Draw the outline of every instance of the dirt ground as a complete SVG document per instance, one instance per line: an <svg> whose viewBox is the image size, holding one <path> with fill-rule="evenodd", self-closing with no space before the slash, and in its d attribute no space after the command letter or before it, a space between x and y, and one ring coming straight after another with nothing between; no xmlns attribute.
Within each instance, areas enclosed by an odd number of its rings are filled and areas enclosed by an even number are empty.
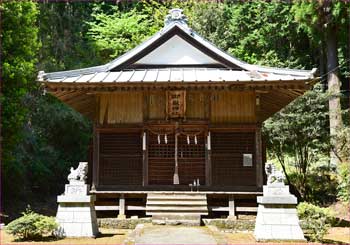
<svg viewBox="0 0 350 245"><path fill-rule="evenodd" d="M324 237L325 242L329 243L328 242L329 240L330 244L332 241L341 243L346 244L350 244L350 227L333 227L328 230L328 234Z"/></svg>
<svg viewBox="0 0 350 245"><path fill-rule="evenodd" d="M57 240L47 239L44 241L39 242L37 241L15 242L14 237L8 234L3 230L0 231L0 244L18 244L22 245L27 244L90 244L123 244L123 242L127 237L130 234L131 230L99 229L102 235L96 239L92 238L82 238L76 239L68 238ZM334 227L329 230L329 234L324 238L324 243L331 244L350 244L350 227ZM218 241L217 236L224 237L226 241L226 244L257 244L253 236L253 232L226 233L219 232L222 234L212 234L217 241ZM263 243L266 244L277 244L275 243ZM205 229L205 227L201 227L198 229ZM287 242L277 243L278 244L282 244ZM174 227L170 229L175 229L178 227ZM169 241L169 243L174 243L173 241ZM139 242L143 242L140 239ZM217 242L221 244L222 242Z"/></svg>
<svg viewBox="0 0 350 245"><path fill-rule="evenodd" d="M322 244L350 244L350 227L333 227L331 228L330 228L328 233L324 238ZM225 233L227 244L260 244L255 241L252 231L247 233ZM287 242L282 242L280 243L263 243L266 244L284 244ZM308 242L304 244L318 244L320 243L315 243ZM298 244L303 244L299 242ZM292 244L294 243L289 243Z"/></svg>
<svg viewBox="0 0 350 245"><path fill-rule="evenodd" d="M350 221L350 203L342 202L337 202L333 204L330 207L334 212L336 216L337 217L344 220L349 221Z"/></svg>
<svg viewBox="0 0 350 245"><path fill-rule="evenodd" d="M97 238L68 238L56 240L50 239L50 238L43 241L31 241L19 242L15 242L13 236L8 234L3 230L0 231L0 244L37 244L72 244L70 245L77 244L122 244L131 230L126 230L118 229L120 230L112 229L104 229L100 228L101 236Z"/></svg>

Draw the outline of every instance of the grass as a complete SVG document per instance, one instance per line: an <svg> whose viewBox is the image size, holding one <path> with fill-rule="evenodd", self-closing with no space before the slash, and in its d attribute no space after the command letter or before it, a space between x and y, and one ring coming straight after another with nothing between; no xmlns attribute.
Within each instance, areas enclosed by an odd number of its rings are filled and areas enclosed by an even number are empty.
<svg viewBox="0 0 350 245"><path fill-rule="evenodd" d="M15 241L15 238L11 235L7 233L3 230L0 231L0 244L57 244L86 244L84 245L91 244L122 244L128 234L131 230L118 229L118 230L114 229L110 229L100 228L101 235L97 238L72 238L56 239L51 237L47 237L42 241Z"/></svg>

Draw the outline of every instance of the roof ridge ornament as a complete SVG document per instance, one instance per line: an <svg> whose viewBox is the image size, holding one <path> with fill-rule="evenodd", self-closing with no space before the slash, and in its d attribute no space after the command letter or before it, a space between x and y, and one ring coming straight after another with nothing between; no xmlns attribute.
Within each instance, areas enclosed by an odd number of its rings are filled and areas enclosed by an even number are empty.
<svg viewBox="0 0 350 245"><path fill-rule="evenodd" d="M170 10L169 9L169 13L166 17L164 21L166 27L167 26L173 22L177 22L183 25L188 26L188 20L186 16L186 15L183 14L183 10L179 8L175 8Z"/></svg>

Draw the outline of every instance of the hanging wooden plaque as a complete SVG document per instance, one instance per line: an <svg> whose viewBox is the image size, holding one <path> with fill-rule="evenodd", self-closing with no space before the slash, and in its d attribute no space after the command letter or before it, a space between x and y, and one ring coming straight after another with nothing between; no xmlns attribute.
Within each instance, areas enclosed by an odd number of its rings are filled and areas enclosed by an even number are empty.
<svg viewBox="0 0 350 245"><path fill-rule="evenodd" d="M170 118L183 118L185 117L186 109L186 91L182 90L180 91L167 91L167 117Z"/></svg>

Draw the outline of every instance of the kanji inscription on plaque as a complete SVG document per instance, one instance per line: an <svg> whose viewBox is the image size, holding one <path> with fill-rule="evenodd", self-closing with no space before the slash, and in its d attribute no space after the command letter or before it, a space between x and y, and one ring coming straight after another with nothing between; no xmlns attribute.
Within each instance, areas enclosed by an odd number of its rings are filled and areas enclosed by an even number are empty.
<svg viewBox="0 0 350 245"><path fill-rule="evenodd" d="M186 107L186 91L168 91L167 94L167 100L168 104L167 109L167 114L168 118L181 118L185 117Z"/></svg>

